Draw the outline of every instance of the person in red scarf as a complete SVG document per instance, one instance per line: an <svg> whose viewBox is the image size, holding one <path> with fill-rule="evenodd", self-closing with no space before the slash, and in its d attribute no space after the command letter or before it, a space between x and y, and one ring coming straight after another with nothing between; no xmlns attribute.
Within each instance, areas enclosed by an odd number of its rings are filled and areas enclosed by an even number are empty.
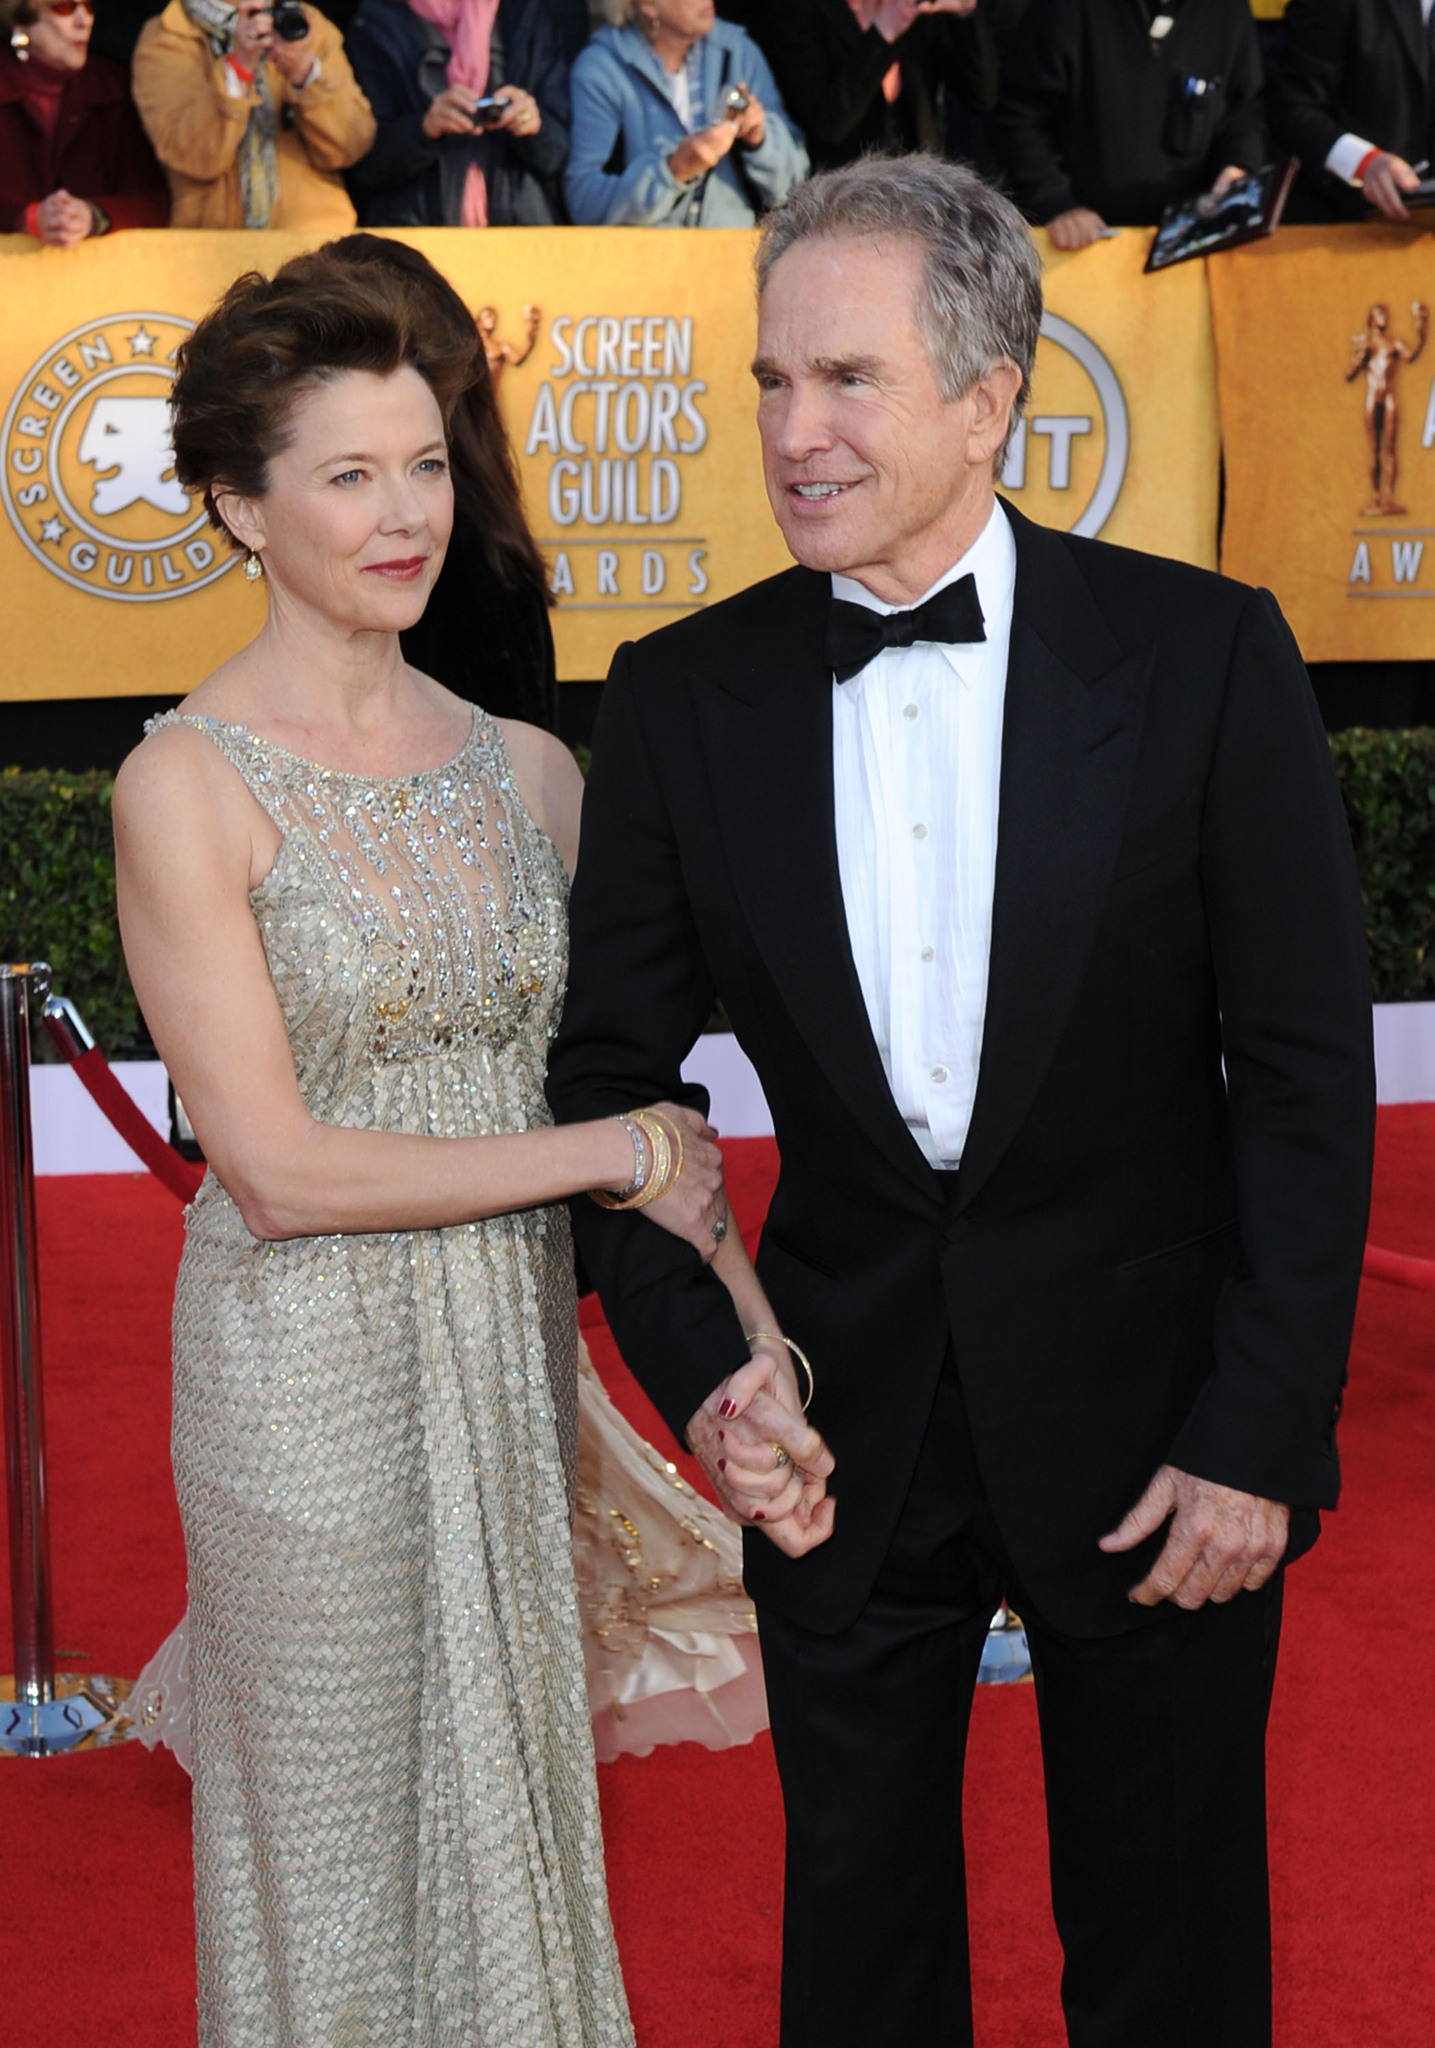
<svg viewBox="0 0 1435 2048"><path fill-rule="evenodd" d="M88 51L94 16L87 0L0 0L0 232L28 233L51 245L70 247L112 228L168 225L168 189L130 97L129 82L121 67Z"/></svg>

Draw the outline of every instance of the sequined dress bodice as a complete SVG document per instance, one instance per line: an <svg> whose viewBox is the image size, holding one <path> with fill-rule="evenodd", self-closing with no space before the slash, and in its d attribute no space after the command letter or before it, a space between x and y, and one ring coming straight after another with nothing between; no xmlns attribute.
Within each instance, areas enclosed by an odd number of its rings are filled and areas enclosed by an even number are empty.
<svg viewBox="0 0 1435 2048"><path fill-rule="evenodd" d="M189 1560L200 2048L632 2048L608 1914L568 1525L576 1425L576 1320L566 1210L540 1207L436 1229L257 1241L212 1173L191 1207L176 1299L174 1461ZM242 777L282 834L271 868L250 898L308 1110L318 1121L443 1139L521 1130L549 1121L542 1079L566 972L566 879L554 849L522 805L499 727L482 713L453 761L421 774L379 780L320 767L230 723L170 714L206 735Z"/></svg>

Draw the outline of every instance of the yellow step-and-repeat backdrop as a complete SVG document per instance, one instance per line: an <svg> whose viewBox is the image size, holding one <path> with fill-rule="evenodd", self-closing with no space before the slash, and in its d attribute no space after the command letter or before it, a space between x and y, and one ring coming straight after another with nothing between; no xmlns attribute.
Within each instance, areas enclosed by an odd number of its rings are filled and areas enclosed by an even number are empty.
<svg viewBox="0 0 1435 2048"><path fill-rule="evenodd" d="M503 348L500 396L520 461L530 520L552 568L560 677L601 678L617 644L788 565L763 489L749 365L756 326L748 233L617 230L418 231L406 236L445 271ZM258 628L264 600L173 478L165 406L175 346L233 278L247 268L272 269L306 243L281 234L121 233L66 252L0 237L0 411L0 615L6 626L0 697L34 699L185 691ZM1005 484L1014 502L1047 523L1214 565L1219 439L1207 285L1199 263L1152 281L1140 275L1147 237L1132 231L1072 258L1048 251L1048 308L1029 418Z"/></svg>
<svg viewBox="0 0 1435 2048"><path fill-rule="evenodd" d="M1425 229L1382 224L1350 229L1294 228L1230 253L1210 264L1227 481L1222 567L1230 575L1274 589L1308 660L1428 659L1435 653L1435 343L1426 344L1431 305L1435 303L1435 238Z"/></svg>

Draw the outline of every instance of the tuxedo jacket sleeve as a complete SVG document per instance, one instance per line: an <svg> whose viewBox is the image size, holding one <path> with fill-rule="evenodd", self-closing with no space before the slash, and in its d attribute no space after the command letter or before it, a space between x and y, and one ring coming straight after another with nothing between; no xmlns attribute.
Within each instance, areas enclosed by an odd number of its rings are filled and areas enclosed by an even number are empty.
<svg viewBox="0 0 1435 2048"><path fill-rule="evenodd" d="M706 1093L682 1082L680 1068L711 1014L715 992L688 904L683 861L667 806L662 762L654 759L633 700L628 673L633 650L625 645L617 653L602 696L583 808L582 847L571 907L571 927L580 958L570 979L561 1039L550 1064L548 1093L559 1122L621 1113L662 1099L708 1108ZM574 1238L618 1336L624 1357L681 1443L690 1418L710 1392L749 1357L744 1334L728 1293L688 1244L640 1215L608 1212L584 1197L573 1204Z"/></svg>

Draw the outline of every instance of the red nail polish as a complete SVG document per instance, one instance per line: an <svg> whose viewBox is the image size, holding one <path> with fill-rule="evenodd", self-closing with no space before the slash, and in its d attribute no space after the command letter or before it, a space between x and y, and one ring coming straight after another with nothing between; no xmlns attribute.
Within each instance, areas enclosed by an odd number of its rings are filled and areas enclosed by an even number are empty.
<svg viewBox="0 0 1435 2048"><path fill-rule="evenodd" d="M719 1429L718 1436L720 1441L725 1441L725 1432Z"/></svg>
<svg viewBox="0 0 1435 2048"><path fill-rule="evenodd" d="M730 1398L726 1398L720 1406L719 1414L728 1419L736 1413L735 1403Z"/></svg>
<svg viewBox="0 0 1435 2048"><path fill-rule="evenodd" d="M765 1513L761 1510L755 1510L753 1514L753 1520L760 1523L765 1521Z"/></svg>
<svg viewBox="0 0 1435 2048"><path fill-rule="evenodd" d="M718 1471L725 1471L727 1463L726 1458L721 1458L717 1461Z"/></svg>

